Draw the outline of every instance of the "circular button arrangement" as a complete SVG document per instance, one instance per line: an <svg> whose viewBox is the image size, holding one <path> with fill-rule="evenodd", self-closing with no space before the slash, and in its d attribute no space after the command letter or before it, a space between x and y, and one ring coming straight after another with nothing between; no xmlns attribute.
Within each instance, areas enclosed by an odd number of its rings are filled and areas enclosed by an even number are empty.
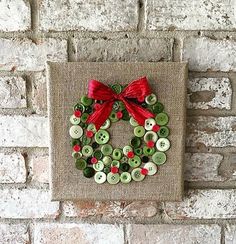
<svg viewBox="0 0 236 244"><path fill-rule="evenodd" d="M139 124L136 119L129 114L123 102L119 100L115 100L112 106L112 110L109 116L101 127L97 129L95 125L87 122L90 115L101 106L103 100L94 100L85 95L80 98L80 102L73 107L74 110L69 119L71 126L69 130L69 134L72 139L70 143L73 151L71 154L75 161L75 165L76 169L81 170L86 178L93 178L97 184L102 184L106 182L112 185L120 183L126 184L132 181L138 182L144 180L146 175L151 176L155 175L158 171L158 166L164 164L167 159L166 152L170 147L170 142L168 138L170 131L168 126L169 118L164 109L164 105L158 100L156 95L153 93L143 98L135 99L131 98L131 102L135 103L154 114L154 118L147 118L143 125ZM111 138L109 133L112 129L112 124L120 120L126 121L133 127L133 136L123 148L114 148L109 142ZM110 86L113 91L119 95L125 87L119 84L115 84Z"/></svg>

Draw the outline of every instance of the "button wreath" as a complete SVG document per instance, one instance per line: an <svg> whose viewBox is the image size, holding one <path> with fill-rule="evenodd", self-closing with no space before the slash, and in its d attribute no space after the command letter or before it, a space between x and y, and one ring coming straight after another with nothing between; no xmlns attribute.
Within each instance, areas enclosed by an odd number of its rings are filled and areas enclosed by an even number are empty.
<svg viewBox="0 0 236 244"><path fill-rule="evenodd" d="M120 182L126 184L132 181L140 181L144 180L146 176L152 176L156 174L159 166L165 163L167 159L165 152L170 148L170 142L168 138L170 131L167 125L169 121L169 116L165 113L163 104L158 99L156 94L152 93L148 84L147 79L143 77L124 86L117 84L110 85L109 87L95 80L90 81L88 94L81 97L79 102L74 107L74 111L70 118L71 126L69 130L69 134L71 138L71 145L73 149L72 156L75 160L75 167L79 170L83 171L83 175L87 178L93 177L96 183L101 184L107 181L110 184L116 184ZM109 142L111 138L107 129L119 120L123 120L132 125L133 129L133 136L124 148L114 148Z"/></svg>

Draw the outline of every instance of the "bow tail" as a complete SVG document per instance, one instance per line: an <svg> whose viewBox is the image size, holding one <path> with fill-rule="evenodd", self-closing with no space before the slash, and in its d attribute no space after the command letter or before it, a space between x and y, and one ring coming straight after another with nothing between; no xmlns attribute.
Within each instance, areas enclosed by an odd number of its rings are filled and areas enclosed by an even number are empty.
<svg viewBox="0 0 236 244"><path fill-rule="evenodd" d="M97 130L101 127L109 116L112 110L113 101L107 101L102 104L101 105L98 109L89 116L86 122L89 123L93 123L95 126Z"/></svg>

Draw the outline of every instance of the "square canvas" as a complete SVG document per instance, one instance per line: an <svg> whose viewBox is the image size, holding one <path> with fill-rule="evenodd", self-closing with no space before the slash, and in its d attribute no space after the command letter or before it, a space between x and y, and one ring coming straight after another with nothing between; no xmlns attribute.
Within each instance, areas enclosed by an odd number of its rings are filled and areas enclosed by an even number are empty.
<svg viewBox="0 0 236 244"><path fill-rule="evenodd" d="M138 62L134 63L122 62L71 62L69 63L49 63L49 67L50 79L48 85L48 90L50 133L51 190L52 196L52 200L145 200L168 201L181 201L183 192L183 162L185 143L185 118L187 63ZM103 184L97 184L93 179L84 177L82 171L76 169L74 161L71 155L72 151L69 133L70 124L69 119L73 111L73 107L82 95L87 94L88 88L88 81L92 79L98 80L106 84L112 84L116 83L125 84L144 76L147 77L152 90L157 96L159 101L164 104L165 110L169 117L168 127L170 128L170 134L168 138L171 142L171 147L167 152L167 159L166 163L160 166L157 174L153 176L147 176L143 181L139 182L132 181L128 184L123 184L111 185L106 182ZM133 134L133 130L128 122L120 121L113 124L109 130L111 137L111 144L115 147L121 147L125 146Z"/></svg>

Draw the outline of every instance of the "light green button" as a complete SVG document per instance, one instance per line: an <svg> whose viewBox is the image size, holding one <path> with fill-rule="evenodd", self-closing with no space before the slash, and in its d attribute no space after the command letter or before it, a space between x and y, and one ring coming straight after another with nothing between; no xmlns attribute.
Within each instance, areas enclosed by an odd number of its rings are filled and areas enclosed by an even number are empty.
<svg viewBox="0 0 236 244"><path fill-rule="evenodd" d="M87 163L84 159L80 158L76 160L76 168L80 170L82 170L86 168L87 167Z"/></svg>
<svg viewBox="0 0 236 244"><path fill-rule="evenodd" d="M138 126L139 125L136 120L132 117L130 117L130 124L133 126Z"/></svg>
<svg viewBox="0 0 236 244"><path fill-rule="evenodd" d="M110 137L108 132L106 130L100 129L101 130L97 130L99 131L95 133L95 141L99 144L105 144L109 141Z"/></svg>
<svg viewBox="0 0 236 244"><path fill-rule="evenodd" d="M116 112L112 111L109 117L109 118L111 121L112 122L116 122L120 119L117 118Z"/></svg>
<svg viewBox="0 0 236 244"><path fill-rule="evenodd" d="M78 125L74 125L70 128L69 132L70 136L74 139L76 139L80 138L83 134L83 129Z"/></svg>
<svg viewBox="0 0 236 244"><path fill-rule="evenodd" d="M152 130L153 126L157 123L156 122L153 118L148 118L150 119L146 119L145 122L145 126L144 126L147 131L148 131Z"/></svg>
<svg viewBox="0 0 236 244"><path fill-rule="evenodd" d="M121 163L127 163L128 162L128 158L125 156L123 156L120 160Z"/></svg>
<svg viewBox="0 0 236 244"><path fill-rule="evenodd" d="M160 113L156 115L155 119L157 124L162 126L167 124L169 120L168 115L165 113Z"/></svg>
<svg viewBox="0 0 236 244"><path fill-rule="evenodd" d="M150 148L146 146L144 146L143 151L144 155L147 156L153 155L154 151L155 153L155 148Z"/></svg>
<svg viewBox="0 0 236 244"><path fill-rule="evenodd" d="M157 168L156 164L153 163L153 162L149 162L145 164L143 168L147 169L148 171L148 175L152 175L156 174L157 170Z"/></svg>
<svg viewBox="0 0 236 244"><path fill-rule="evenodd" d="M82 154L86 157L88 157L92 155L93 153L93 149L90 145L87 145L83 146L82 150Z"/></svg>
<svg viewBox="0 0 236 244"><path fill-rule="evenodd" d="M72 152L72 157L76 159L81 158L82 157L82 153L80 152Z"/></svg>
<svg viewBox="0 0 236 244"><path fill-rule="evenodd" d="M135 155L133 158L129 158L128 161L129 165L134 168L139 167L141 163L141 160L139 156Z"/></svg>
<svg viewBox="0 0 236 244"><path fill-rule="evenodd" d="M166 137L169 135L169 128L165 126L161 126L158 132L158 136L161 137L165 138Z"/></svg>
<svg viewBox="0 0 236 244"><path fill-rule="evenodd" d="M104 163L103 162L99 160L96 164L93 164L93 169L94 167L95 171L102 171L104 167Z"/></svg>
<svg viewBox="0 0 236 244"><path fill-rule="evenodd" d="M96 172L94 176L94 179L96 183L101 184L105 182L107 177L105 173L103 172Z"/></svg>
<svg viewBox="0 0 236 244"><path fill-rule="evenodd" d="M135 181L142 181L145 177L145 175L141 174L141 168L136 168L132 170L131 175L132 179Z"/></svg>
<svg viewBox="0 0 236 244"><path fill-rule="evenodd" d="M88 106L92 104L93 100L92 99L87 97L88 96L82 96L81 99L81 103L86 106Z"/></svg>
<svg viewBox="0 0 236 244"><path fill-rule="evenodd" d="M143 126L138 126L134 128L134 135L138 137L140 137L144 136L145 132L145 130Z"/></svg>
<svg viewBox="0 0 236 244"><path fill-rule="evenodd" d="M156 103L157 102L157 98L155 94L151 93L153 94L148 95L145 99L145 101L148 105L152 105Z"/></svg>
<svg viewBox="0 0 236 244"><path fill-rule="evenodd" d="M111 165L116 167L119 168L120 166L120 165L119 161L115 160L113 160L111 164Z"/></svg>
<svg viewBox="0 0 236 244"><path fill-rule="evenodd" d="M123 149L123 154L127 156L128 152L133 151L132 147L130 146L124 146Z"/></svg>
<svg viewBox="0 0 236 244"><path fill-rule="evenodd" d="M115 150L114 148L112 155L113 159L120 160L122 156L122 150L117 148Z"/></svg>
<svg viewBox="0 0 236 244"><path fill-rule="evenodd" d="M102 160L105 166L110 166L112 161L112 158L109 156L104 156Z"/></svg>
<svg viewBox="0 0 236 244"><path fill-rule="evenodd" d="M76 125L78 125L80 122L80 117L75 117L77 116L73 115L70 117L70 120L71 124Z"/></svg>
<svg viewBox="0 0 236 244"><path fill-rule="evenodd" d="M164 164L165 163L167 158L165 153L161 152L155 152L152 156L152 160L155 164L160 165Z"/></svg>
<svg viewBox="0 0 236 244"><path fill-rule="evenodd" d="M167 151L170 147L170 141L166 138L161 138L157 140L156 145L157 150L163 152Z"/></svg>
<svg viewBox="0 0 236 244"><path fill-rule="evenodd" d="M111 155L113 150L112 146L108 144L106 144L101 147L101 152L105 155Z"/></svg>
<svg viewBox="0 0 236 244"><path fill-rule="evenodd" d="M108 118L100 128L103 129L108 129L109 128L111 123L109 119Z"/></svg>
<svg viewBox="0 0 236 244"><path fill-rule="evenodd" d="M97 132L96 128L94 124L89 124L87 128L88 131L93 131L91 132L95 133Z"/></svg>
<svg viewBox="0 0 236 244"><path fill-rule="evenodd" d="M145 133L144 137L144 141L146 142L151 141L156 142L158 138L158 137L157 133L156 133L152 131L149 131Z"/></svg>
<svg viewBox="0 0 236 244"><path fill-rule="evenodd" d="M130 173L128 172L124 172L122 173L121 173L120 177L120 181L125 184L129 183L132 179Z"/></svg>
<svg viewBox="0 0 236 244"><path fill-rule="evenodd" d="M112 174L114 173L109 172L111 173L108 173L107 178L108 183L111 184L116 184L120 181L120 177L118 173Z"/></svg>

